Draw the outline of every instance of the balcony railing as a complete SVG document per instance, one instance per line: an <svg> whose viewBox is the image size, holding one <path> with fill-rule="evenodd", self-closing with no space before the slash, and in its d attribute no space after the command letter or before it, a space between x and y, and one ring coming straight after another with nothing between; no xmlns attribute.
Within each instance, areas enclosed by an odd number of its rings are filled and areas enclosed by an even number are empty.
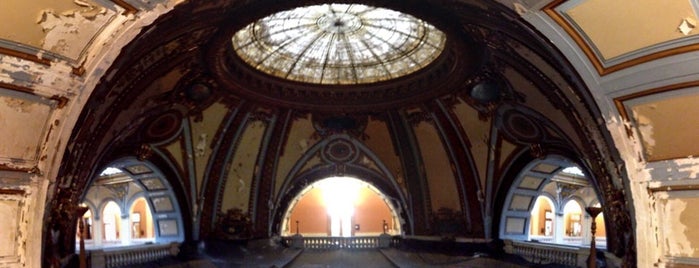
<svg viewBox="0 0 699 268"><path fill-rule="evenodd" d="M348 237L319 237L317 236L309 237L298 236L284 237L284 244L311 249L368 249L393 246L394 247L400 244L400 238L386 235L387 236L370 236Z"/></svg>
<svg viewBox="0 0 699 268"><path fill-rule="evenodd" d="M179 251L179 243L171 243L169 244L159 244L138 246L123 248L113 248L94 250L88 251L89 265L94 268L104 267L106 268L121 267L146 263L155 261L177 255Z"/></svg>
<svg viewBox="0 0 699 268"><path fill-rule="evenodd" d="M590 251L589 248L574 247L570 246L558 245L530 242L506 240L505 243L505 251L510 254L519 255L531 263L540 264L555 264L572 267L584 267Z"/></svg>

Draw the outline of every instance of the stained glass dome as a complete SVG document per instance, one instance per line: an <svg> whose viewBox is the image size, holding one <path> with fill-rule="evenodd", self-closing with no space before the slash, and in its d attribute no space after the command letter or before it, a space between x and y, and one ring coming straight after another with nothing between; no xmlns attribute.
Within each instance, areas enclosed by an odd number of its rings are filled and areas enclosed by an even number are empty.
<svg viewBox="0 0 699 268"><path fill-rule="evenodd" d="M438 57L444 49L446 38L444 33L428 23L407 14L387 9L357 4L325 4L297 8L276 13L251 23L235 33L232 39L233 48L243 61L261 71L277 77L304 83L346 85L371 83L393 79L410 74L428 65Z"/></svg>

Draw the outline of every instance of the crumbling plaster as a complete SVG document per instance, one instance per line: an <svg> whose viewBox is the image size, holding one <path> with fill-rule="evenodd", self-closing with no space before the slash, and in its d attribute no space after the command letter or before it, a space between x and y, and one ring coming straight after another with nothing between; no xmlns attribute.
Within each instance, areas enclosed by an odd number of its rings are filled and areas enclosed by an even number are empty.
<svg viewBox="0 0 699 268"><path fill-rule="evenodd" d="M56 60L47 65L0 54L0 83L7 85L0 87L2 92L17 91L26 91L41 98L58 100L59 103L48 118L45 128L51 129L42 139L38 161L32 169L27 183L23 185L22 208L24 215L19 222L19 228L22 232L20 244L24 247L19 247L16 253L18 261L1 264L10 267L41 267L42 232L46 201L50 200L56 185L54 184L63 155L73 129L92 91L124 47L140 33L143 28L149 25L156 19L171 10L178 1L171 1L155 6L150 10L128 15L119 15L96 36L85 54L82 64L85 72L77 76L73 71L74 65L67 61ZM4 188L17 186L18 182L0 175L0 186ZM85 25L81 23L76 26L80 32ZM14 241L0 241L4 244L14 244ZM13 139L11 137L3 137L3 142ZM14 127L28 128L27 124ZM6 152L0 152L0 157L4 156Z"/></svg>
<svg viewBox="0 0 699 268"><path fill-rule="evenodd" d="M623 181L618 182L625 191L632 215L636 244L636 263L638 267L652 267L667 261L662 257L668 254L661 244L664 227L674 221L666 221L665 225L661 222L659 212L664 209L653 194L649 192L648 186L659 181L693 178L699 167L699 162L692 159L681 159L649 163L643 157L643 148L638 129L633 123L624 121L614 103L614 98L624 96L645 90L690 81L699 81L699 53L687 53L670 56L604 75L600 75L584 52L578 47L573 39L551 18L540 9L549 1L534 0L518 2L519 9L508 0L507 5L518 11L522 17L551 41L575 68L591 93L602 115L599 124L608 130L612 140L624 163L616 167L625 175ZM629 127L632 131L632 135L626 134ZM682 232L673 235L683 236Z"/></svg>

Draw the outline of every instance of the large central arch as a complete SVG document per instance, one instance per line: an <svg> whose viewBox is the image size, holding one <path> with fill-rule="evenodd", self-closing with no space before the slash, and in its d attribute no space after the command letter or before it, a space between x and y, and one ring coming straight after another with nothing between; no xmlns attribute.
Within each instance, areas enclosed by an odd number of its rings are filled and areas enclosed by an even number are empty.
<svg viewBox="0 0 699 268"><path fill-rule="evenodd" d="M343 177L337 177L325 178L317 181L317 182L307 186L292 202L287 203L286 210L284 214L283 222L280 228L279 233L283 235L293 233L291 228L285 229L287 227L291 225L291 218L293 211L297 209L299 205L299 201L305 197L308 192L318 186L323 195L323 199L327 202L328 194L338 194L336 193L326 193L327 187L336 183L340 183L338 187L345 187L349 185L356 185L357 195L361 190L362 188L366 188L384 201L389 209L392 219L396 220L398 227L392 233L402 233L401 225L405 222L405 219L400 217L397 212L399 211L393 204L393 202L390 202L391 198L387 196L382 192L361 178L358 178L345 176ZM387 231L388 227L384 218L384 233ZM342 188L337 190L343 191L346 189ZM327 213L331 213L331 211L326 211ZM337 201L343 202L338 199ZM338 198L342 198L340 195Z"/></svg>

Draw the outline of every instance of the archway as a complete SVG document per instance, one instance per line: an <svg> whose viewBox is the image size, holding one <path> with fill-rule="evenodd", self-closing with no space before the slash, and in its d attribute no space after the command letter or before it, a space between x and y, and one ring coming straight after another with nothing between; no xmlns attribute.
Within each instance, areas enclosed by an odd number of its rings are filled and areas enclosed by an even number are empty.
<svg viewBox="0 0 699 268"><path fill-rule="evenodd" d="M113 201L108 201L103 208L102 213L102 230L104 242L106 244L116 244L120 243L120 238L122 237L122 233L120 232L122 223L121 220L121 209L117 203Z"/></svg>
<svg viewBox="0 0 699 268"><path fill-rule="evenodd" d="M580 246L589 245L591 237L590 232L591 219L584 210L586 206L600 203L599 195L592 181L576 163L564 157L556 155L550 155L542 159L535 159L523 167L508 190L500 217L500 238L523 241L532 240L551 243ZM606 246L606 232L597 231L596 239L602 247ZM595 221L600 223L600 216Z"/></svg>
<svg viewBox="0 0 699 268"><path fill-rule="evenodd" d="M574 242L582 237L582 226L583 210L580 204L575 200L570 200L565 203L563 210L564 226L565 242L568 243L574 244Z"/></svg>
<svg viewBox="0 0 699 268"><path fill-rule="evenodd" d="M289 205L284 215L284 222L281 226L280 234L287 236L297 233L307 236L375 236L382 233L395 234L401 234L401 228L398 214L386 195L367 182L351 177L330 177L315 182L303 189L293 200Z"/></svg>
<svg viewBox="0 0 699 268"><path fill-rule="evenodd" d="M141 240L150 241L154 239L154 230L153 219L151 209L144 197L138 197L132 204L130 210L131 234L131 238L134 240Z"/></svg>
<svg viewBox="0 0 699 268"><path fill-rule="evenodd" d="M87 204L101 204L105 207L109 207L110 211L105 210L99 215L93 215L93 225L103 227L96 231L90 244L91 248L99 248L109 246L117 246L136 245L150 243L167 243L175 241L179 242L184 240L184 227L179 202L169 181L157 167L149 162L141 161L132 157L126 157L113 162L103 169L101 173L91 181L90 186L83 196L81 201ZM119 210L118 214L114 210L115 205Z"/></svg>
<svg viewBox="0 0 699 268"><path fill-rule="evenodd" d="M553 242L554 233L557 231L555 227L555 213L557 208L551 198L545 195L539 195L536 200L530 216L531 221L529 234L531 239L535 239L544 242Z"/></svg>

